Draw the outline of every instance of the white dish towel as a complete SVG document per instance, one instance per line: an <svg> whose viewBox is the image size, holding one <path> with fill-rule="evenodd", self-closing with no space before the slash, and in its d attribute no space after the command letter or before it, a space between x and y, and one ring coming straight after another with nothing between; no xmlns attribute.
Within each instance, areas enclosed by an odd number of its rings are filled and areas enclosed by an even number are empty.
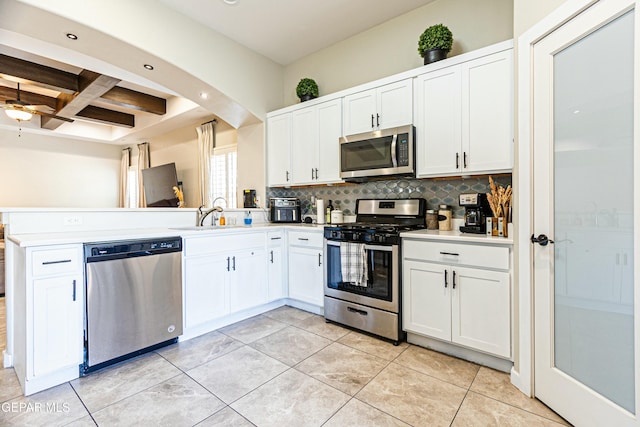
<svg viewBox="0 0 640 427"><path fill-rule="evenodd" d="M367 287L367 266L365 245L362 243L340 242L341 269L342 277L342 281L352 283L357 286Z"/></svg>

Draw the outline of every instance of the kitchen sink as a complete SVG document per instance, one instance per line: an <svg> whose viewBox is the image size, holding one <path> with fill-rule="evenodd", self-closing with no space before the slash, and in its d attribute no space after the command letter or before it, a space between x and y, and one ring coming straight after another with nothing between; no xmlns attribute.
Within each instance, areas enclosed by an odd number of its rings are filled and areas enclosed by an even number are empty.
<svg viewBox="0 0 640 427"><path fill-rule="evenodd" d="M239 225L221 225L223 226L218 225L212 226L213 225L199 226L176 227L170 228L174 230L193 231L206 231L224 229L239 228L243 228L247 226L241 224Z"/></svg>

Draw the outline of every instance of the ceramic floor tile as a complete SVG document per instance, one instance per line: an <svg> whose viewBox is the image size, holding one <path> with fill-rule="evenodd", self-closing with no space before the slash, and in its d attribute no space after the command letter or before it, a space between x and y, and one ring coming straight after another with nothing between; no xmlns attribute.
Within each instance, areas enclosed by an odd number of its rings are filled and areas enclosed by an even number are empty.
<svg viewBox="0 0 640 427"><path fill-rule="evenodd" d="M295 370L290 370L258 388L231 405L231 407L250 421L258 426L269 426L280 427L284 425L300 427L309 426L320 426L326 421L341 407L349 400L349 396L325 384Z"/></svg>
<svg viewBox="0 0 640 427"><path fill-rule="evenodd" d="M70 385L66 383L27 397L21 396L4 403L0 412L0 426L62 426L80 419L89 414Z"/></svg>
<svg viewBox="0 0 640 427"><path fill-rule="evenodd" d="M334 343L305 360L294 368L309 375L350 395L354 395L359 391L389 363L385 360L338 343Z"/></svg>
<svg viewBox="0 0 640 427"><path fill-rule="evenodd" d="M251 427L255 425L253 424L229 407L227 407L216 413L197 425L197 427Z"/></svg>
<svg viewBox="0 0 640 427"><path fill-rule="evenodd" d="M394 363L391 363L356 395L357 399L361 400L413 426L449 426L455 415L466 393L465 389L453 385Z"/></svg>
<svg viewBox="0 0 640 427"><path fill-rule="evenodd" d="M182 426L189 427L205 419L226 405L186 375L182 374L129 397L94 413L93 416L99 426L122 425L134 426L139 425L169 426L174 427Z"/></svg>
<svg viewBox="0 0 640 427"><path fill-rule="evenodd" d="M4 369L0 368L0 403L8 400L22 395L22 390L14 369L10 368Z"/></svg>
<svg viewBox="0 0 640 427"><path fill-rule="evenodd" d="M567 423L563 419L537 399L530 398L519 390L510 382L510 378L508 374L485 367L481 367L470 389L475 392L536 414L561 423Z"/></svg>
<svg viewBox="0 0 640 427"><path fill-rule="evenodd" d="M184 371L191 369L225 354L243 346L242 343L224 334L215 331L204 335L174 344L157 351L157 353L179 368Z"/></svg>
<svg viewBox="0 0 640 427"><path fill-rule="evenodd" d="M186 372L191 377L225 402L230 403L236 400L250 391L270 380L288 369L288 366L248 346L238 349L205 364Z"/></svg>
<svg viewBox="0 0 640 427"><path fill-rule="evenodd" d="M337 340L348 334L350 330L336 324L325 321L324 317L315 315L301 321L301 322L296 325L300 328L324 337L333 341Z"/></svg>
<svg viewBox="0 0 640 427"><path fill-rule="evenodd" d="M323 427L342 427L346 426L353 427L410 427L409 425L391 416L356 399L351 399L348 403L335 414Z"/></svg>
<svg viewBox="0 0 640 427"><path fill-rule="evenodd" d="M469 427L476 426L483 427L487 426L514 427L559 427L562 425L548 419L473 392L469 392L462 404L452 424L453 427Z"/></svg>
<svg viewBox="0 0 640 427"><path fill-rule="evenodd" d="M278 308L262 314L265 316L291 325L297 325L301 322L315 315L312 313L302 310L288 306L283 306Z"/></svg>
<svg viewBox="0 0 640 427"><path fill-rule="evenodd" d="M469 388L475 377L480 367L473 363L437 352L420 347L411 345L408 349L401 354L394 362L404 366L464 388Z"/></svg>
<svg viewBox="0 0 640 427"><path fill-rule="evenodd" d="M247 344L269 335L281 329L285 328L287 324L275 320L261 315L259 315L220 329L219 331L235 339Z"/></svg>
<svg viewBox="0 0 640 427"><path fill-rule="evenodd" d="M86 416L81 418L70 423L65 425L64 427L96 427L97 425L94 421L92 417L89 415Z"/></svg>
<svg viewBox="0 0 640 427"><path fill-rule="evenodd" d="M150 353L101 370L72 381L71 384L91 414L122 399L165 381L181 373L181 371L156 353Z"/></svg>
<svg viewBox="0 0 640 427"><path fill-rule="evenodd" d="M348 346L385 359L390 361L396 358L401 353L408 348L409 344L405 342L400 343L397 347L390 342L382 339L352 331L337 341Z"/></svg>
<svg viewBox="0 0 640 427"><path fill-rule="evenodd" d="M292 326L290 326L252 343L251 346L260 351L290 366L295 365L330 344L330 340Z"/></svg>

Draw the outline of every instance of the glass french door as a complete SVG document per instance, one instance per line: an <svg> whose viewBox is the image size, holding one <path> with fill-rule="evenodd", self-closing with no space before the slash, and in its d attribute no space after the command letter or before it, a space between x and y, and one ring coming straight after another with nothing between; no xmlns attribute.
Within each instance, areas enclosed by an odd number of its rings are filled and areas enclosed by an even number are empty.
<svg viewBox="0 0 640 427"><path fill-rule="evenodd" d="M575 425L638 425L638 386L637 307L634 301L636 246L637 181L636 176L638 129L637 27L636 3L630 0L600 0L533 45L533 131L534 233L533 237L535 357L534 394Z"/></svg>

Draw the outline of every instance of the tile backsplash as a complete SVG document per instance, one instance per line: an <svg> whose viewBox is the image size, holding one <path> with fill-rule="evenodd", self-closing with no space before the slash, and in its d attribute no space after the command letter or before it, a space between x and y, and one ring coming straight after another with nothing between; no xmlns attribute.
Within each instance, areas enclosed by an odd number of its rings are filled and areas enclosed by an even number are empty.
<svg viewBox="0 0 640 427"><path fill-rule="evenodd" d="M488 176L479 177L440 179L408 179L402 178L386 180L379 180L358 184L343 184L332 186L324 186L281 188L272 187L267 189L267 197L298 197L301 201L303 217L307 215L315 214L315 209L311 201L312 196L317 198L324 199L326 205L330 199L335 208L343 210L345 215L355 215L356 200L360 198L383 198L387 199L408 198L425 198L429 209L437 209L439 204L447 204L452 206L455 218L462 218L464 214L464 208L458 207L458 195L467 192L490 192ZM511 174L493 176L495 182L505 187L511 183L512 179Z"/></svg>

